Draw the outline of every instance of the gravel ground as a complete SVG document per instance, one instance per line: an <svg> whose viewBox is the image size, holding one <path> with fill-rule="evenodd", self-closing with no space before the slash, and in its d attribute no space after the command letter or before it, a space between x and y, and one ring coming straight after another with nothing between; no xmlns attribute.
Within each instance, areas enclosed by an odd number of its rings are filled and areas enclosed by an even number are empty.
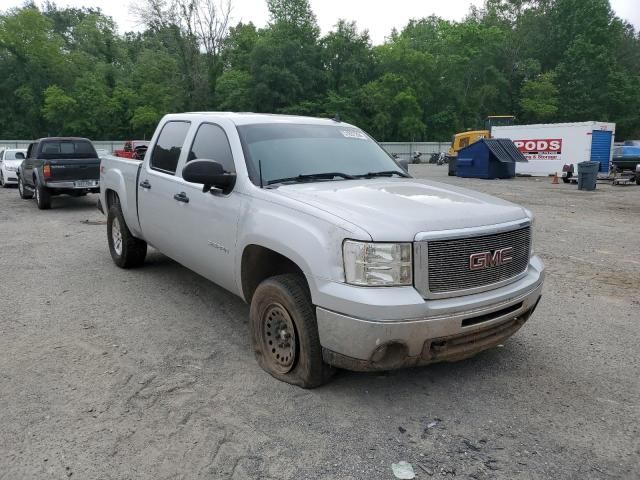
<svg viewBox="0 0 640 480"><path fill-rule="evenodd" d="M20 200L15 189L0 190L0 418L0 479L47 478L112 479L393 479L391 464L404 459L413 465L418 478L527 479L640 479L640 352L639 348L640 296L640 187L599 185L597 192L579 192L574 185L551 185L547 178L488 181L448 178L443 167L415 166L413 174L481 190L525 205L536 213L535 248L547 263L548 273L542 302L532 319L506 345L462 362L380 374L341 372L329 386L309 391L277 382L258 368L248 343L248 307L240 300L156 252L151 252L144 268L128 272L114 267L107 249L104 218L95 208L96 196L79 199L56 198L51 211L38 211L33 201Z"/></svg>

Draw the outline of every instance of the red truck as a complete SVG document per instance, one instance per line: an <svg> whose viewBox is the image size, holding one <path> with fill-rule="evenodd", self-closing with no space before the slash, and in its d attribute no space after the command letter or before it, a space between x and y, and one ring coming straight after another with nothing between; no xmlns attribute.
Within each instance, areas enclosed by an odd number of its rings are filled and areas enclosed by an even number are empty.
<svg viewBox="0 0 640 480"><path fill-rule="evenodd" d="M116 150L112 153L117 157L141 160L143 159L149 144L149 141L133 140L129 140L124 142L124 149L120 150Z"/></svg>

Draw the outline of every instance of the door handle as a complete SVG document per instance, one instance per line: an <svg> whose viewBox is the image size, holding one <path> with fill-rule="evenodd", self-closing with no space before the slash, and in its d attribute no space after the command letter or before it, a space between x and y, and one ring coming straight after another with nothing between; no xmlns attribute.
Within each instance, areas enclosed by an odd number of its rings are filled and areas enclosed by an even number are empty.
<svg viewBox="0 0 640 480"><path fill-rule="evenodd" d="M177 193L174 195L174 199L177 201L185 203L189 203L189 199L185 192L179 192L181 193Z"/></svg>
<svg viewBox="0 0 640 480"><path fill-rule="evenodd" d="M145 180L139 184L140 186L141 187L145 189L151 189L151 184L147 181L149 180Z"/></svg>

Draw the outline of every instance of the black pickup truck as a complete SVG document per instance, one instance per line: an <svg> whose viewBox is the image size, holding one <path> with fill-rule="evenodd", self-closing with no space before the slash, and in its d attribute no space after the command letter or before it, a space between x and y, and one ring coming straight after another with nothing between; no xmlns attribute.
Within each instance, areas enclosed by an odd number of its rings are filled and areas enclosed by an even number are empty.
<svg viewBox="0 0 640 480"><path fill-rule="evenodd" d="M21 198L26 199L36 197L36 202L39 209L49 209L51 205L51 197L55 195L66 194L76 197L99 192L100 160L92 144L88 139L71 137L49 137L37 140L29 145L26 157L18 171L18 190Z"/></svg>

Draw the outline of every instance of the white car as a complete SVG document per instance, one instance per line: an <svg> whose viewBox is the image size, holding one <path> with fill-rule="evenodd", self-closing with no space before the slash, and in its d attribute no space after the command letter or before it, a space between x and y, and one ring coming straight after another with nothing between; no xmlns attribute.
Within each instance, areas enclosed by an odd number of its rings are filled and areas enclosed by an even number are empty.
<svg viewBox="0 0 640 480"><path fill-rule="evenodd" d="M26 149L6 149L1 151L0 152L0 184L5 188L10 185L14 185L18 183L17 172L19 167L26 155Z"/></svg>

